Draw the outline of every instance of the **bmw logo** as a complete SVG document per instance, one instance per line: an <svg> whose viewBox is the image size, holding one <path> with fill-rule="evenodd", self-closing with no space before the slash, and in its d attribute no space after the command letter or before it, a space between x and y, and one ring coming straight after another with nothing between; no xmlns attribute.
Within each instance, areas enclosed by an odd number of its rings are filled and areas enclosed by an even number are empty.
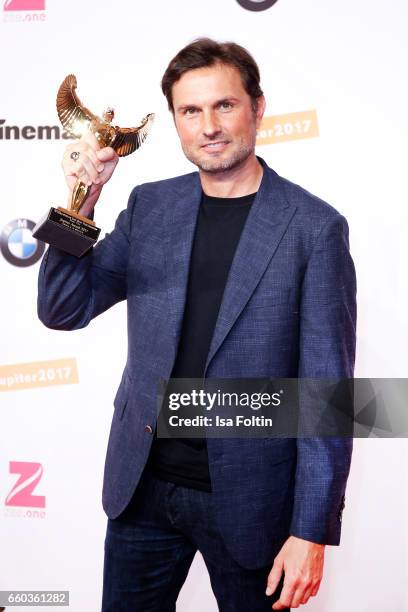
<svg viewBox="0 0 408 612"><path fill-rule="evenodd" d="M20 218L12 221L3 228L0 238L0 245L2 254L7 261L11 264L20 267L26 267L32 265L38 261L43 254L45 247L45 243L36 239L32 235L32 230L36 224L32 221L24 218Z"/></svg>
<svg viewBox="0 0 408 612"><path fill-rule="evenodd" d="M251 11L262 11L268 9L274 5L278 0L237 0L238 3L244 8Z"/></svg>

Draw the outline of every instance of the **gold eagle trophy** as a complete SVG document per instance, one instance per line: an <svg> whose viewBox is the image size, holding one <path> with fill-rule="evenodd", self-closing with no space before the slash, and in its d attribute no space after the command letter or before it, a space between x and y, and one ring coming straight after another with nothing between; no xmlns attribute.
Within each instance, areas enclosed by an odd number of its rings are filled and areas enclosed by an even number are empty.
<svg viewBox="0 0 408 612"><path fill-rule="evenodd" d="M65 78L58 91L56 105L59 118L63 127L72 137L80 138L88 129L94 134L101 148L108 146L112 147L120 157L127 156L137 150L146 139L154 118L154 113L148 114L141 122L139 126L131 128L122 128L112 125L114 110L108 107L100 118L84 106L76 93L77 83L76 77L71 74ZM78 214L90 190L90 186L78 179L72 193L69 209L61 207L56 208L52 207L46 215L37 223L32 232L33 236L72 255L79 257L88 251L96 242L101 231L93 221Z"/></svg>

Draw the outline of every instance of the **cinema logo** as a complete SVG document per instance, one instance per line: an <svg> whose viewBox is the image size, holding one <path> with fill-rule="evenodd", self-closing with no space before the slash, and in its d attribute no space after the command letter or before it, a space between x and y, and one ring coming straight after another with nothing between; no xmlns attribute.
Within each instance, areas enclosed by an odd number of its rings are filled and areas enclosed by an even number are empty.
<svg viewBox="0 0 408 612"><path fill-rule="evenodd" d="M3 7L3 20L7 22L45 22L46 18L45 4L45 0L5 0Z"/></svg>
<svg viewBox="0 0 408 612"><path fill-rule="evenodd" d="M15 475L17 473L18 477L8 494L5 500L4 516L8 517L37 519L44 519L46 516L46 499L44 495L35 495L34 491L38 485L43 475L43 467L41 463L20 461L9 461L9 473Z"/></svg>
<svg viewBox="0 0 408 612"><path fill-rule="evenodd" d="M29 125L22 126L14 125L6 125L6 119L0 119L0 140L58 140L60 139L69 140L73 138L71 135L57 125L50 126L50 125L37 126Z"/></svg>
<svg viewBox="0 0 408 612"><path fill-rule="evenodd" d="M256 145L274 144L284 142L319 137L318 123L316 110L310 110L308 111L298 112L281 115L276 115L263 118L261 125L257 133Z"/></svg>
<svg viewBox="0 0 408 612"><path fill-rule="evenodd" d="M64 359L0 366L0 392L15 391L42 387L46 387L62 385L75 384L79 383L76 358L66 358Z"/></svg>

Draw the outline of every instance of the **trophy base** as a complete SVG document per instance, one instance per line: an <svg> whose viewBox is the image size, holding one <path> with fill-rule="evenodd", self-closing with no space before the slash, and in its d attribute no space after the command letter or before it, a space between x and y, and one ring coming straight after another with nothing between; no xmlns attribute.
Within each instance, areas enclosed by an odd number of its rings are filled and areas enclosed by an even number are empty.
<svg viewBox="0 0 408 612"><path fill-rule="evenodd" d="M92 248L97 241L101 230L97 227L93 221L74 212L61 207L57 208L51 207L49 211L35 226L32 232L34 237L59 249L77 257L80 257Z"/></svg>

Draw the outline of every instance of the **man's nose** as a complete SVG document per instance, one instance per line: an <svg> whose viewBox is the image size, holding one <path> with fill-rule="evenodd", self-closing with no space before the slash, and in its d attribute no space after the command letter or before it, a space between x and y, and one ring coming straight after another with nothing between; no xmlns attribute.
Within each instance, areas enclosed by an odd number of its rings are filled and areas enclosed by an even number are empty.
<svg viewBox="0 0 408 612"><path fill-rule="evenodd" d="M215 113L211 110L206 112L203 112L202 117L202 130L203 134L208 138L213 138L220 133L221 129L218 119Z"/></svg>

